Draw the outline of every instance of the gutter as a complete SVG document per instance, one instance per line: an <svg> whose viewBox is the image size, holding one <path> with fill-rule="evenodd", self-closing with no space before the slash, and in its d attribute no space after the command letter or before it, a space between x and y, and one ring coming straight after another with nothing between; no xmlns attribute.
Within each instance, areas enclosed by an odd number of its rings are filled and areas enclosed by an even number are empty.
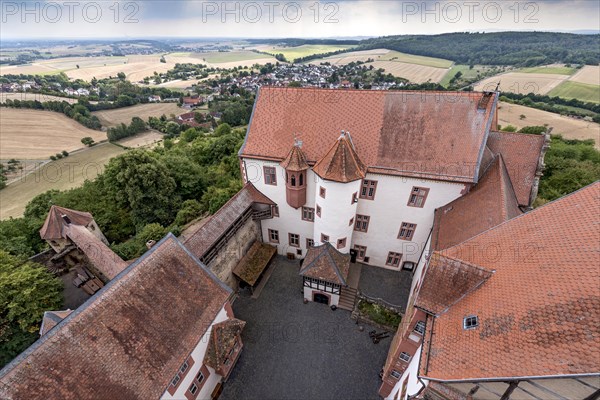
<svg viewBox="0 0 600 400"><path fill-rule="evenodd" d="M418 379L422 378L426 380L449 384L454 383L467 383L490 382L500 382L513 381L534 379L563 379L567 378L590 377L596 377L600 376L600 372L595 373L579 374L548 375L542 376L525 376L507 377L485 378L475 378L452 380L447 380L435 378L431 378L426 376L419 376Z"/></svg>

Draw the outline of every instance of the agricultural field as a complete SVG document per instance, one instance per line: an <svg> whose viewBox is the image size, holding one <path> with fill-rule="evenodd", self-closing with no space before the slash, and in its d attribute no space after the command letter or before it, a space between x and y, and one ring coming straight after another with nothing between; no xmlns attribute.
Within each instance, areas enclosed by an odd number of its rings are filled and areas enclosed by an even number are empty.
<svg viewBox="0 0 600 400"><path fill-rule="evenodd" d="M570 78L569 80L575 82L594 85L600 85L600 66L596 66L586 65Z"/></svg>
<svg viewBox="0 0 600 400"><path fill-rule="evenodd" d="M439 83L446 88L449 85L450 81L458 72L462 72L462 78L467 80L476 78L479 73L483 73L490 69L491 67L479 65L475 65L472 69L469 65L459 64L454 64L448 71L444 77Z"/></svg>
<svg viewBox="0 0 600 400"><path fill-rule="evenodd" d="M139 104L134 106L108 110L96 111L92 113L98 117L102 125L106 127L113 127L123 123L127 124L131 123L131 119L137 116L146 122L150 116L159 117L164 114L168 117L172 114L178 115L187 111L178 106L176 103L149 103L147 104Z"/></svg>
<svg viewBox="0 0 600 400"><path fill-rule="evenodd" d="M421 65L426 66L440 68L449 68L453 65L453 61L438 58L428 57L408 54L395 51L390 51L378 58L379 61L393 61L411 64Z"/></svg>
<svg viewBox="0 0 600 400"><path fill-rule="evenodd" d="M391 51L387 49L374 49L372 50L366 50L343 53L322 58L313 60L307 62L307 64L318 64L324 62L328 62L334 65L344 65L348 64L352 62L359 62L357 61L365 62L369 59L376 60L383 56Z"/></svg>
<svg viewBox="0 0 600 400"><path fill-rule="evenodd" d="M548 93L551 96L557 96L568 99L572 99L572 98L588 102L600 103L600 86L591 84L577 82L569 80L562 83Z"/></svg>
<svg viewBox="0 0 600 400"><path fill-rule="evenodd" d="M560 64L554 64L550 65L542 66L521 69L519 72L539 74L546 74L567 75L571 75L577 71L577 69L572 67L568 67L564 65Z"/></svg>
<svg viewBox="0 0 600 400"><path fill-rule="evenodd" d="M65 150L69 152L82 148L81 138L88 136L97 141L106 140L106 133L89 129L60 113L48 111L6 108L0 108L0 115L0 159L8 159L13 158L21 160L46 160L49 156Z"/></svg>
<svg viewBox="0 0 600 400"><path fill-rule="evenodd" d="M229 52L215 52L197 53L193 53L189 56L202 60L198 62L212 64L235 63L249 60L251 61L256 60L267 59L271 59L268 55L262 54L250 51L231 51Z"/></svg>
<svg viewBox="0 0 600 400"><path fill-rule="evenodd" d="M117 143L123 146L130 148L137 148L144 147L156 144L163 140L163 135L159 132L154 130L150 130L152 131L143 132L130 137L125 138L121 140L117 141Z"/></svg>
<svg viewBox="0 0 600 400"><path fill-rule="evenodd" d="M74 104L78 102L78 99L71 98L37 93L24 92L22 93L12 93L0 92L0 103L4 103L7 99L14 100L26 101L33 100L37 100L41 102L52 101L65 101L70 104ZM96 102L89 102L92 103L98 103Z"/></svg>
<svg viewBox="0 0 600 400"><path fill-rule="evenodd" d="M499 102L499 124L503 126L511 125L520 128L527 126L542 126L547 125L554 128L552 134L561 134L564 138L573 139L594 139L596 148L600 149L600 124L590 122L540 110L519 105L503 102ZM524 115L524 120L520 117Z"/></svg>
<svg viewBox="0 0 600 400"><path fill-rule="evenodd" d="M477 83L474 87L475 91L495 90L499 81L501 91L525 94L532 93L541 95L545 95L564 82L569 79L569 75L541 73L509 72L487 78Z"/></svg>
<svg viewBox="0 0 600 400"><path fill-rule="evenodd" d="M368 64L376 68L383 68L386 72L398 77L407 79L413 83L422 83L430 81L436 83L441 81L447 73L449 69L432 67L395 61L376 61Z"/></svg>
<svg viewBox="0 0 600 400"><path fill-rule="evenodd" d="M19 217L23 214L26 204L38 195L52 189L65 190L81 186L86 179L92 180L102 171L110 159L126 151L120 147L109 143L103 143L72 154L69 157L43 164L35 171L15 181L0 191L0 219L4 220L10 217Z"/></svg>
<svg viewBox="0 0 600 400"><path fill-rule="evenodd" d="M351 45L300 45L302 46L290 47L259 46L257 49L274 55L282 53L288 61L293 62L295 59L313 55L327 53L340 50L349 49L355 47Z"/></svg>

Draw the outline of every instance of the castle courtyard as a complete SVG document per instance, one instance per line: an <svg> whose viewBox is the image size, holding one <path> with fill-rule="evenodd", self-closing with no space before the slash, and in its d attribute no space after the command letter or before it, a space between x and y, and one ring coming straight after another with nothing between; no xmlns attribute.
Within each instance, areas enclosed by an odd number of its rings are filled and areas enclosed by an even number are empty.
<svg viewBox="0 0 600 400"><path fill-rule="evenodd" d="M243 290L233 305L235 316L248 322L242 335L244 348L235 368L224 388L221 399L320 399L325 397L351 399L376 399L380 380L378 373L384 364L391 337L384 339L378 344L373 344L367 333L373 328L366 325L362 333L347 311L339 309L334 312L326 305L313 302L303 303L302 280L298 273L300 263L278 256L273 260L274 266L273 272L258 299L253 299Z"/></svg>

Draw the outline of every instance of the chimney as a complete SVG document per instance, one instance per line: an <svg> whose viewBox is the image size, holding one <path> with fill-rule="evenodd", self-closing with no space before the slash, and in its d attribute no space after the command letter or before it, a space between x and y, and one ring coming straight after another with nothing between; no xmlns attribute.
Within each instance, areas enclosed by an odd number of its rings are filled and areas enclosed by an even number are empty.
<svg viewBox="0 0 600 400"><path fill-rule="evenodd" d="M147 249L151 249L156 243L156 241L154 240L150 240L146 242L146 245Z"/></svg>

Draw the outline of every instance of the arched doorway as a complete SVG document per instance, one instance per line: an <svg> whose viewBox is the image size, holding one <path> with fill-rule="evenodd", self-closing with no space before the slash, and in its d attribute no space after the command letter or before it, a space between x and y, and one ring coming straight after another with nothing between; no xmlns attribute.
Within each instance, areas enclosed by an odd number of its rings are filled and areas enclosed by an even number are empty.
<svg viewBox="0 0 600 400"><path fill-rule="evenodd" d="M314 293L313 296L313 301L318 303L327 304L328 306L329 302L329 297L321 293Z"/></svg>

